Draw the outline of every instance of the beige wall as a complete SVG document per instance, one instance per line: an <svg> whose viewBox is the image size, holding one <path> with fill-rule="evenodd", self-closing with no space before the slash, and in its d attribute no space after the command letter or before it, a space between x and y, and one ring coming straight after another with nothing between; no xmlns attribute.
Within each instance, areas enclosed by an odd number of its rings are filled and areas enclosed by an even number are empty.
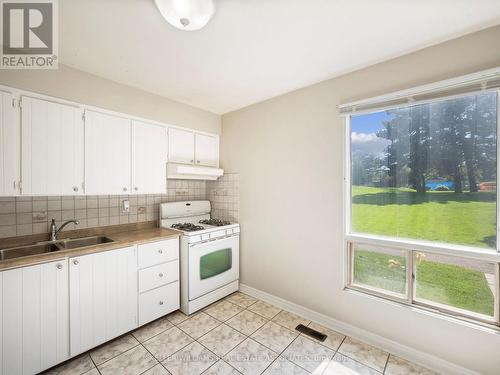
<svg viewBox="0 0 500 375"><path fill-rule="evenodd" d="M153 94L108 80L88 73L65 66L60 65L58 70L0 70L0 84L31 91L102 108L171 124L219 134L221 123L221 116Z"/></svg>
<svg viewBox="0 0 500 375"><path fill-rule="evenodd" d="M343 161L342 145L343 127L335 105L340 103L372 96L473 72L500 65L500 27L495 27L429 48L275 98L222 116L222 165L227 171L240 173L241 273L243 283L414 348L485 374L498 374L500 367L500 335L401 307L397 305L343 291L342 197Z"/></svg>

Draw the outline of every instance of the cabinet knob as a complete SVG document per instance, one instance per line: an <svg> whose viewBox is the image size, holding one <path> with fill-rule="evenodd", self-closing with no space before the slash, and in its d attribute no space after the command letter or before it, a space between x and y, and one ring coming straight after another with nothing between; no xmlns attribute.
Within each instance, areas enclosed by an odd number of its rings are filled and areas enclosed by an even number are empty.
<svg viewBox="0 0 500 375"><path fill-rule="evenodd" d="M200 163L200 160L197 160L197 163Z"/></svg>
<svg viewBox="0 0 500 375"><path fill-rule="evenodd" d="M158 251L159 254L162 254L163 252L160 248Z"/></svg>
<svg viewBox="0 0 500 375"><path fill-rule="evenodd" d="M74 265L78 265L79 263L79 262L76 258L73 262Z"/></svg>
<svg viewBox="0 0 500 375"><path fill-rule="evenodd" d="M163 273L159 273L158 277L159 276L161 278L164 276Z"/></svg>
<svg viewBox="0 0 500 375"><path fill-rule="evenodd" d="M125 187L123 187L123 191L126 192L127 190L127 188Z"/></svg>
<svg viewBox="0 0 500 375"><path fill-rule="evenodd" d="M138 187L134 187L134 190L137 191L139 190Z"/></svg>
<svg viewBox="0 0 500 375"><path fill-rule="evenodd" d="M78 192L78 190L79 190L77 186L74 186L73 189L74 192Z"/></svg>
<svg viewBox="0 0 500 375"><path fill-rule="evenodd" d="M161 301L160 300L159 305L163 305L164 303L165 302Z"/></svg>
<svg viewBox="0 0 500 375"><path fill-rule="evenodd" d="M63 267L63 265L62 264L58 264L56 265L57 269L62 269Z"/></svg>
<svg viewBox="0 0 500 375"><path fill-rule="evenodd" d="M191 163L195 162L193 161L195 160L190 160Z"/></svg>

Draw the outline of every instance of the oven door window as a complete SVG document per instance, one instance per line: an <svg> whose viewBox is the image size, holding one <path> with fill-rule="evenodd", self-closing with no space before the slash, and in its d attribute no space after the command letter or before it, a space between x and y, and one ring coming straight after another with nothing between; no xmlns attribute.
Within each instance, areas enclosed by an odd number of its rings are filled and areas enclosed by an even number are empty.
<svg viewBox="0 0 500 375"><path fill-rule="evenodd" d="M232 248L227 248L211 252L201 257L200 258L200 279L202 280L207 279L220 274L232 268Z"/></svg>

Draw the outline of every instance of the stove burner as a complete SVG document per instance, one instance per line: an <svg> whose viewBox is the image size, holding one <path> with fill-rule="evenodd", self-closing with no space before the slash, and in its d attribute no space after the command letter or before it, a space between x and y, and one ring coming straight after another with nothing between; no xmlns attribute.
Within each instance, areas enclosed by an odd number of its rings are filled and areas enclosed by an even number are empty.
<svg viewBox="0 0 500 375"><path fill-rule="evenodd" d="M178 223L170 225L172 228L184 231L190 232L194 231L203 230L204 228L203 226L197 225L190 223Z"/></svg>
<svg viewBox="0 0 500 375"><path fill-rule="evenodd" d="M224 226L232 224L228 221L212 218L211 219L205 220L200 220L199 223L202 224L210 225L215 226Z"/></svg>

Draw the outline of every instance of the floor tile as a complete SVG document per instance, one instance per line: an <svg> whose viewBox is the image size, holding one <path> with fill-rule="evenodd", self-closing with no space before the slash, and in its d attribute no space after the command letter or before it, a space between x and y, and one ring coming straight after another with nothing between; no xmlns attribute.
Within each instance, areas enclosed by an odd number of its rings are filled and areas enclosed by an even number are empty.
<svg viewBox="0 0 500 375"><path fill-rule="evenodd" d="M158 361L162 361L172 354L193 342L192 338L178 328L174 327L158 335L143 343L143 344L155 357Z"/></svg>
<svg viewBox="0 0 500 375"><path fill-rule="evenodd" d="M203 346L197 342L194 342L167 358L167 359L161 363L170 371L172 375L198 375L207 369L218 360L218 357Z"/></svg>
<svg viewBox="0 0 500 375"><path fill-rule="evenodd" d="M221 324L218 320L202 312L179 324L178 327L195 339L200 337L214 328Z"/></svg>
<svg viewBox="0 0 500 375"><path fill-rule="evenodd" d="M243 310L242 308L234 304L224 300L223 301L215 304L204 310L204 312L217 319L223 322L229 319L237 314Z"/></svg>
<svg viewBox="0 0 500 375"><path fill-rule="evenodd" d="M99 370L98 372L97 368L94 368L84 373L83 375L100 375Z"/></svg>
<svg viewBox="0 0 500 375"><path fill-rule="evenodd" d="M89 371L95 368L95 366L90 357L89 354L83 354L60 365L43 373L45 375L79 375Z"/></svg>
<svg viewBox="0 0 500 375"><path fill-rule="evenodd" d="M230 352L224 358L229 364L244 374L261 374L278 356L277 354L264 346L249 338L247 339Z"/></svg>
<svg viewBox="0 0 500 375"><path fill-rule="evenodd" d="M323 345L328 347L333 350L337 350L346 336L313 322L311 322L308 327L327 335L327 338L322 342L313 338L314 337L305 336ZM304 336L306 335L301 334Z"/></svg>
<svg viewBox="0 0 500 375"><path fill-rule="evenodd" d="M166 317L172 324L176 325L188 319L190 317L186 315L179 310L176 311L170 314Z"/></svg>
<svg viewBox="0 0 500 375"><path fill-rule="evenodd" d="M245 336L234 329L224 324L223 324L209 332L198 340L200 343L219 356L223 356L247 338Z"/></svg>
<svg viewBox="0 0 500 375"><path fill-rule="evenodd" d="M148 370L142 374L140 375L171 375L170 372L165 369L162 364L157 364L157 365Z"/></svg>
<svg viewBox="0 0 500 375"><path fill-rule="evenodd" d="M237 305L241 307L246 308L258 301L255 298L240 292L236 292L227 297L226 296L226 300Z"/></svg>
<svg viewBox="0 0 500 375"><path fill-rule="evenodd" d="M95 364L98 365L117 356L118 355L140 344L132 335L128 334L118 338L97 348L90 351L90 355Z"/></svg>
<svg viewBox="0 0 500 375"><path fill-rule="evenodd" d="M300 324L306 325L307 326L310 322L310 321L297 315L287 311L282 311L276 315L272 320L273 321L291 330L295 330L296 326Z"/></svg>
<svg viewBox="0 0 500 375"><path fill-rule="evenodd" d="M337 353L332 360L324 361L313 373L313 375L382 375L373 369L339 353Z"/></svg>
<svg viewBox="0 0 500 375"><path fill-rule="evenodd" d="M285 359L280 357L273 362L266 370L263 374L266 375L308 375L309 372L289 361Z"/></svg>
<svg viewBox="0 0 500 375"><path fill-rule="evenodd" d="M172 327L173 325L166 317L157 320L143 326L139 328L132 333L139 342L143 342L160 333Z"/></svg>
<svg viewBox="0 0 500 375"><path fill-rule="evenodd" d="M278 353L281 353L298 335L298 333L294 332L275 323L270 321L254 333L251 338Z"/></svg>
<svg viewBox="0 0 500 375"><path fill-rule="evenodd" d="M339 348L339 352L380 372L383 372L388 358L388 353L380 349L374 347L362 342L349 337L347 337Z"/></svg>
<svg viewBox="0 0 500 375"><path fill-rule="evenodd" d="M98 367L99 371L102 375L136 375L140 374L156 365L158 363L148 351L141 345L140 345L106 362Z"/></svg>
<svg viewBox="0 0 500 375"><path fill-rule="evenodd" d="M223 360L219 360L219 361L202 374L205 375L240 375L241 373L239 372L224 361Z"/></svg>
<svg viewBox="0 0 500 375"><path fill-rule="evenodd" d="M249 310L267 318L267 319L271 319L278 314L281 310L281 309L273 305L267 303L263 301L258 301L251 306L247 309Z"/></svg>
<svg viewBox="0 0 500 375"><path fill-rule="evenodd" d="M437 373L413 363L398 357L391 354L389 358L385 372L385 374L390 375L437 375Z"/></svg>
<svg viewBox="0 0 500 375"><path fill-rule="evenodd" d="M250 335L265 324L268 320L261 316L247 310L245 310L240 313L234 317L225 322L226 324L239 331L246 335Z"/></svg>
<svg viewBox="0 0 500 375"><path fill-rule="evenodd" d="M281 355L290 361L311 372L317 369L323 361L333 358L335 353L334 351L311 340L300 335Z"/></svg>

